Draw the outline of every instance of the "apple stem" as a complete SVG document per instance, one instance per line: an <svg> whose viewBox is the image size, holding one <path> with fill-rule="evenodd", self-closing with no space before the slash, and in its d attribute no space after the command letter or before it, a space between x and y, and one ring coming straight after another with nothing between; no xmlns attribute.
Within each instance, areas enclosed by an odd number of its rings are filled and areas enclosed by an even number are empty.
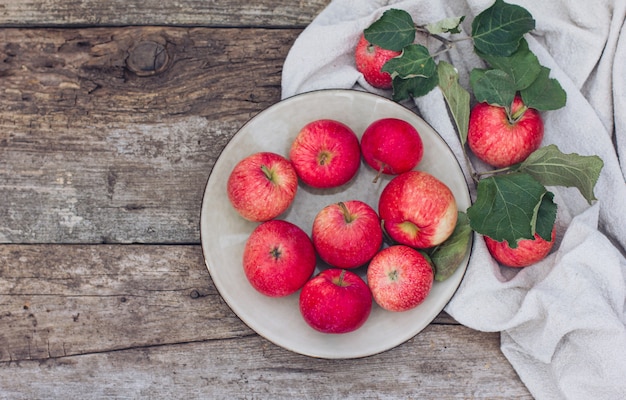
<svg viewBox="0 0 626 400"><path fill-rule="evenodd" d="M376 175L372 181L372 183L377 183L378 179L382 176L384 168L385 168L386 164L382 163Z"/></svg>
<svg viewBox="0 0 626 400"><path fill-rule="evenodd" d="M524 113L528 110L528 107L525 105L521 107L516 111L512 113L508 113L509 115L509 121L512 125L513 124L523 117Z"/></svg>
<svg viewBox="0 0 626 400"><path fill-rule="evenodd" d="M264 164L260 167L263 173L264 173L268 180L272 180L273 172Z"/></svg>
<svg viewBox="0 0 626 400"><path fill-rule="evenodd" d="M346 270L344 269L342 269L338 279L338 285L340 286L344 286L344 279L346 272Z"/></svg>
<svg viewBox="0 0 626 400"><path fill-rule="evenodd" d="M349 223L353 221L354 220L353 216L350 212L345 204L346 203L340 202L339 201L338 206L341 208L344 215L344 219L346 223Z"/></svg>

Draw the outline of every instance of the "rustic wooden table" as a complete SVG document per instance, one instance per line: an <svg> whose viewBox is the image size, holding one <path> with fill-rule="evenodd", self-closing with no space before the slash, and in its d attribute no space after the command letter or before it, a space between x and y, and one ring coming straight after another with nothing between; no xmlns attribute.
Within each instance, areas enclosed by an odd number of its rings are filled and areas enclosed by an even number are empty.
<svg viewBox="0 0 626 400"><path fill-rule="evenodd" d="M110 0L23 2L19 0L0 0L0 330L0 399L67 398L345 398L530 398L530 394L499 350L499 334L476 332L457 323L443 312L424 331L400 346L374 356L350 360L324 360L295 354L265 340L241 322L221 299L205 266L200 244L199 219L204 185L221 150L244 122L280 99L282 62L300 31L325 7L329 0L292 1L284 0L206 2L198 0Z"/></svg>

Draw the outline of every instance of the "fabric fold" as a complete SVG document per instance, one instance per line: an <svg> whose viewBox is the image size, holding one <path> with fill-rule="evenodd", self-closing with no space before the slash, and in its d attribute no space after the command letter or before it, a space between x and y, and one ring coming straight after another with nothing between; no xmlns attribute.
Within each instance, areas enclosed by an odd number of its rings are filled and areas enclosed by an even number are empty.
<svg viewBox="0 0 626 400"><path fill-rule="evenodd" d="M471 260L461 285L445 310L461 324L480 331L501 332L501 349L533 395L540 399L626 399L626 198L626 117L621 111L626 109L626 38L622 35L626 13L626 1L604 0L593 3L581 0L568 1L510 0L529 10L536 21L536 29L526 37L530 48L567 91L568 101L564 108L543 113L545 128L544 145L555 144L565 153L600 156L605 163L595 193L597 200L591 205L573 188L550 188L558 205L556 243L553 252L545 259L530 267L519 269L501 267L491 258L481 237L476 235ZM337 88L363 90L390 97L390 91L377 90L366 83L354 64L354 49L361 33L387 9L396 8L409 12L418 24L435 22L445 18L466 15L462 35L467 35L474 16L492 4L492 0L446 0L435 2L424 0L379 1L333 0L298 37L285 60L282 79L282 98L318 89ZM439 88L425 96L403 104L414 110L442 136L459 160L474 197L475 191L463 159L463 151ZM459 72L460 83L468 89L470 70L486 66L473 52L470 39L456 43L455 48L440 58L453 64ZM473 159L478 170L486 167Z"/></svg>

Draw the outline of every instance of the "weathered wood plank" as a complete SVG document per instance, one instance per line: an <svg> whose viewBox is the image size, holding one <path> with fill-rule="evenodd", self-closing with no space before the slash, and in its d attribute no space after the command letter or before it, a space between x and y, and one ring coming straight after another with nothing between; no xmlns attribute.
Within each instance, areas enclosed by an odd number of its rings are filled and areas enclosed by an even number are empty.
<svg viewBox="0 0 626 400"><path fill-rule="evenodd" d="M44 360L50 358L167 344L238 338L255 333L241 322L224 302L212 282L203 260L200 246L97 245L0 245L0 361ZM443 312L434 323L456 323Z"/></svg>
<svg viewBox="0 0 626 400"><path fill-rule="evenodd" d="M0 246L0 342L0 361L13 361L42 359L152 345L238 337L253 334L232 312L222 300L212 283L198 246L121 246L98 245L94 246Z"/></svg>
<svg viewBox="0 0 626 400"><path fill-rule="evenodd" d="M273 345L258 336L163 346L140 348L116 352L54 358L43 361L0 362L0 385L3 395L14 400L39 398L78 399L90 398L125 399L131 398L178 399L407 399L415 398L450 399L533 399L498 349L498 335L475 332L461 326L430 325L417 337L391 350L368 358L349 360L320 360L294 354Z"/></svg>
<svg viewBox="0 0 626 400"><path fill-rule="evenodd" d="M300 30L176 28L163 27L59 29L0 29L2 40L0 74L3 105L12 113L33 117L24 121L32 130L50 125L57 118L66 124L58 126L66 129L73 127L75 122L90 120L96 123L115 122L121 118L126 122L153 122L160 117L197 116L228 121L233 117L248 116L262 106L274 101L279 93L282 64L288 51Z"/></svg>
<svg viewBox="0 0 626 400"><path fill-rule="evenodd" d="M198 243L200 207L204 186L215 161L224 146L241 125L258 112L279 100L282 63L299 30L172 28L149 27L52 30L1 29L3 44L0 48L0 187L0 243ZM154 45L168 54L166 60L140 50Z"/></svg>
<svg viewBox="0 0 626 400"><path fill-rule="evenodd" d="M92 0L81 1L63 0L39 0L35 1L25 0L0 0L0 26L52 26L56 25L77 26L162 25L227 26L300 26L308 24L331 0L311 0L294 2L289 0L269 0L249 2L245 0L213 1L209 3L199 0L162 1L158 0L112 0L108 1Z"/></svg>
<svg viewBox="0 0 626 400"><path fill-rule="evenodd" d="M417 337L384 353L357 360L319 360L292 353L262 339L239 320L220 297L203 263L198 224L203 188L218 154L239 127L255 114L279 100L282 63L297 35L331 0L227 2L134 0L88 1L49 0L37 1L0 0L0 244L0 249L0 398L22 399L45 398L81 399L86 398L389 398L532 398L499 350L499 334L477 332L457 324L445 311ZM121 245L112 243L149 243L161 245Z"/></svg>

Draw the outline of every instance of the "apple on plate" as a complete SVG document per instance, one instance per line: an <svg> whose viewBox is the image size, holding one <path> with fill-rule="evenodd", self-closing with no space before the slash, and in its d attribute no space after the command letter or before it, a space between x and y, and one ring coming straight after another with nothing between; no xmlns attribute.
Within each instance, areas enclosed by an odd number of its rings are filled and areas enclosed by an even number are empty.
<svg viewBox="0 0 626 400"><path fill-rule="evenodd" d="M367 272L367 281L372 293L375 302L382 308L389 311L398 312L406 311L415 308L424 301L430 292L434 279L434 272L430 263L423 254L417 250L405 245L393 245L382 250L376 254L369 264Z"/></svg>
<svg viewBox="0 0 626 400"><path fill-rule="evenodd" d="M244 158L236 164L228 178L226 191L231 204L242 217L248 220L258 222L270 220L280 215L293 203L297 192L298 184L298 176L291 162L286 158L278 154L270 152L258 152Z"/></svg>
<svg viewBox="0 0 626 400"><path fill-rule="evenodd" d="M505 108L487 103L478 103L471 110L469 122L467 141L472 152L480 159L488 164L498 168L504 168L524 161L529 155L540 147L544 133L544 125L540 113L536 110L525 106L520 96L516 96L511 106L510 117Z"/></svg>
<svg viewBox="0 0 626 400"><path fill-rule="evenodd" d="M320 210L314 219L312 230L312 241L319 257L330 265L339 268L354 268L364 265L376 254L382 245L383 235L379 217L375 210L365 202L358 200L352 200L330 204Z"/></svg>
<svg viewBox="0 0 626 400"><path fill-rule="evenodd" d="M517 247L513 248L505 241L499 242L487 236L483 236L488 250L494 259L506 266L520 268L529 266L545 258L554 246L556 234L556 224L553 228L550 241L546 240L536 233L533 239L523 239L518 241Z"/></svg>
<svg viewBox="0 0 626 400"><path fill-rule="evenodd" d="M424 152L422 140L417 130L409 122L396 118L382 118L371 123L362 134L361 141L361 152L366 163L378 172L377 179L380 174L386 174L395 175L409 171L416 167L421 160Z"/></svg>
<svg viewBox="0 0 626 400"><path fill-rule="evenodd" d="M444 183L432 175L422 171L412 170L396 176L384 187L379 199L379 216L383 222L383 227L388 236L398 243L421 249L433 247L442 243L453 233L458 217L458 211L456 201L452 192Z"/></svg>
<svg viewBox="0 0 626 400"><path fill-rule="evenodd" d="M301 290L299 300L299 309L306 323L314 329L324 333L341 334L354 331L361 327L367 320L371 312L373 302L371 292L366 282L355 273L346 269L330 268L323 271L308 281Z"/></svg>
<svg viewBox="0 0 626 400"><path fill-rule="evenodd" d="M359 168L361 155L359 140L353 130L345 124L331 119L319 119L306 124L298 133L290 148L289 157L300 179L306 184L315 188L330 188L340 186L350 181L356 174Z"/></svg>
<svg viewBox="0 0 626 400"><path fill-rule="evenodd" d="M381 71L384 65L390 59L401 55L400 51L384 49L367 41L362 33L355 49L355 61L357 69L363 76L367 83L376 88L383 89L391 89L393 80L392 77L388 72Z"/></svg>
<svg viewBox="0 0 626 400"><path fill-rule="evenodd" d="M303 287L308 280L313 275L317 261L315 251L309 236L299 226L284 220L273 219L262 223L255 228L246 241L243 254L243 267L246 278L257 291L269 297L283 297L294 293Z"/></svg>

